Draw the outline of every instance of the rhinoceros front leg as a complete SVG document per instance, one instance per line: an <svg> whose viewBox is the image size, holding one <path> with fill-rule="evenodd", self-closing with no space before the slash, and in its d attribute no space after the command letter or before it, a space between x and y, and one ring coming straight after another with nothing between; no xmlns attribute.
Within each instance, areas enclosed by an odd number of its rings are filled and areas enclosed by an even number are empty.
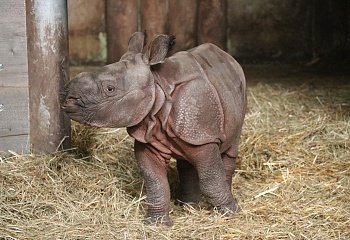
<svg viewBox="0 0 350 240"><path fill-rule="evenodd" d="M135 155L144 178L147 195L148 203L148 209L147 214L144 220L144 223L149 224L163 225L167 226L171 226L172 224L169 214L170 193L169 182L168 184L166 165L165 160L159 155L154 152L145 144L135 141Z"/></svg>
<svg viewBox="0 0 350 240"><path fill-rule="evenodd" d="M218 210L227 215L231 215L235 213L240 211L240 208L235 200L233 199L232 194L226 180L226 174L224 164L217 144L211 143L213 144L208 144L194 148L191 154L191 160L195 166L197 170L199 178L200 188L202 192L207 198L209 203L218 208Z"/></svg>
<svg viewBox="0 0 350 240"><path fill-rule="evenodd" d="M197 171L194 166L187 161L182 159L177 159L177 167L179 175L180 183L180 194L177 203L181 205L184 204L188 204L192 205L194 204L198 204L200 200L200 194L199 179Z"/></svg>

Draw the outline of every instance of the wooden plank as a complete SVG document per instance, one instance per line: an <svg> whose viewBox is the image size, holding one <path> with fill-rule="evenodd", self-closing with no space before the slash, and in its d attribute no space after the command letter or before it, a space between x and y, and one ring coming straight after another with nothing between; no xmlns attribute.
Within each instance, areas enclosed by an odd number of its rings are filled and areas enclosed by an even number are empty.
<svg viewBox="0 0 350 240"><path fill-rule="evenodd" d="M197 1L179 0L169 0L169 34L175 35L176 39L176 43L172 52L176 52L189 49L195 47L197 38L196 28L197 10Z"/></svg>
<svg viewBox="0 0 350 240"><path fill-rule="evenodd" d="M60 109L59 98L59 93L65 83L69 81L68 42L67 0L26 0L27 25L29 89L30 132L30 141L31 147L34 152L47 153L51 153L61 149L70 148L70 121L67 115Z"/></svg>
<svg viewBox="0 0 350 240"><path fill-rule="evenodd" d="M6 152L10 150L14 151L20 154L29 152L29 132L28 109L28 88L24 87L15 88L13 87L0 87L0 152ZM2 74L0 71L0 75Z"/></svg>
<svg viewBox="0 0 350 240"><path fill-rule="evenodd" d="M3 69L0 76L0 87L5 86L28 86L28 81L27 74L28 70L27 63L27 56L26 33L25 28L26 24L24 0L0 0L0 63L3 64Z"/></svg>
<svg viewBox="0 0 350 240"><path fill-rule="evenodd" d="M106 5L105 0L67 0L68 12L69 46L70 62L76 65L95 64L99 65L105 63L107 52L105 48L106 41L105 28L105 17ZM115 31L116 35L119 32Z"/></svg>
<svg viewBox="0 0 350 240"><path fill-rule="evenodd" d="M142 31L146 30L147 32L147 37L149 43L157 34L162 34L166 33L166 1L162 0L141 0L141 29Z"/></svg>
<svg viewBox="0 0 350 240"><path fill-rule="evenodd" d="M130 37L133 33L137 31L138 23L138 0L107 0L106 5L106 16L107 48L108 48L107 61L109 63L117 62L123 54L127 51L128 41Z"/></svg>
<svg viewBox="0 0 350 240"><path fill-rule="evenodd" d="M226 50L227 46L227 0L199 0L198 19L198 44L209 42L214 44L221 48L221 49Z"/></svg>
<svg viewBox="0 0 350 240"><path fill-rule="evenodd" d="M28 79L26 29L25 6L25 0L1 0L0 5L0 63L2 66L0 70L0 152L6 152L10 150L14 151L20 154L29 152L29 137L28 92Z"/></svg>

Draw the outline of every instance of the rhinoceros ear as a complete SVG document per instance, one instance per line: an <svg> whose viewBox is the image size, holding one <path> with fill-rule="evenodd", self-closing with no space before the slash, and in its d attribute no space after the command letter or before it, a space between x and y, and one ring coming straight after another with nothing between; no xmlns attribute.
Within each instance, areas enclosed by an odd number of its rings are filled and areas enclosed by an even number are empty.
<svg viewBox="0 0 350 240"><path fill-rule="evenodd" d="M164 35L158 35L153 39L144 55L144 61L150 65L153 65L164 62L164 60L167 54L172 48L175 43L175 38L174 36Z"/></svg>
<svg viewBox="0 0 350 240"><path fill-rule="evenodd" d="M136 32L134 33L133 33L129 40L128 47L128 52L138 53L142 52L142 51L146 44L147 37L146 32Z"/></svg>

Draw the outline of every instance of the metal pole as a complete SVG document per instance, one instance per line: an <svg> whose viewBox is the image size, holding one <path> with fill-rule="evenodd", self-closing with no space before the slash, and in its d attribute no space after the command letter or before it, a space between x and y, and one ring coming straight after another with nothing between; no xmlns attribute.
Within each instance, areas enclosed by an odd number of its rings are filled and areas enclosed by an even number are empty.
<svg viewBox="0 0 350 240"><path fill-rule="evenodd" d="M28 53L29 104L30 126L30 142L33 152L50 153L71 147L70 133L71 131L70 125L70 121L66 115L61 111L59 103L59 92L62 87L69 79L68 29L67 12L67 0L26 0L26 10Z"/></svg>

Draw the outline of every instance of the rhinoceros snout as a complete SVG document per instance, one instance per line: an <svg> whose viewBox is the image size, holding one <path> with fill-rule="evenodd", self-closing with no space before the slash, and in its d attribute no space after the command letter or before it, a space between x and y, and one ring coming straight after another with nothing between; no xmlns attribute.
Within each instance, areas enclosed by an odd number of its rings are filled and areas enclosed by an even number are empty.
<svg viewBox="0 0 350 240"><path fill-rule="evenodd" d="M83 101L79 98L71 97L67 97L61 104L62 108L65 108L75 106L85 107L85 105Z"/></svg>

